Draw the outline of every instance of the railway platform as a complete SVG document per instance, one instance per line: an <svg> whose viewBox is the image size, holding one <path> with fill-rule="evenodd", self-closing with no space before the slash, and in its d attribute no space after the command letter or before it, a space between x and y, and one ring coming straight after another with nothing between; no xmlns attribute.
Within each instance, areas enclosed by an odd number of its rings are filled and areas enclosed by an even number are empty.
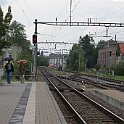
<svg viewBox="0 0 124 124"><path fill-rule="evenodd" d="M99 90L98 89L90 91L93 92L91 93L101 98L105 101L114 106L122 110L124 110L124 93L120 91L116 90Z"/></svg>
<svg viewBox="0 0 124 124"><path fill-rule="evenodd" d="M67 124L55 100L46 83L47 82L27 82L24 84L19 83L21 82L12 82L12 84L4 84L1 86L0 87L0 124Z"/></svg>

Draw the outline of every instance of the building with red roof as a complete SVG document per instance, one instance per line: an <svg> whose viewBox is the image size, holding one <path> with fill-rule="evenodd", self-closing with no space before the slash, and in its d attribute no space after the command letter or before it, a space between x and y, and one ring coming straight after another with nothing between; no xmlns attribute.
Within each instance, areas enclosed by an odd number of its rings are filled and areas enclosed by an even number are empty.
<svg viewBox="0 0 124 124"><path fill-rule="evenodd" d="M110 41L102 41L100 48L99 46L98 54L98 58L97 63L102 66L105 67L110 67L120 62L120 61L124 61L124 43L120 43L113 40L108 40Z"/></svg>
<svg viewBox="0 0 124 124"><path fill-rule="evenodd" d="M124 43L119 43L119 45L120 53L124 55Z"/></svg>

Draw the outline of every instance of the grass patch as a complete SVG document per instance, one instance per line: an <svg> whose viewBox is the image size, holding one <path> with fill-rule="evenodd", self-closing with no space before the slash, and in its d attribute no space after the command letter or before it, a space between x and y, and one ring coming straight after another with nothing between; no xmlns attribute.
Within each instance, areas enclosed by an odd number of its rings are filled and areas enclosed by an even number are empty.
<svg viewBox="0 0 124 124"><path fill-rule="evenodd" d="M47 68L50 72L56 75L63 76L61 75L66 75L67 73L68 72L62 71L60 71L56 69L52 68Z"/></svg>
<svg viewBox="0 0 124 124"><path fill-rule="evenodd" d="M120 76L114 75L115 76L104 74L100 74L88 73L84 73L82 74L87 74L92 76L96 76L100 77L113 79L117 80L124 81L124 76Z"/></svg>
<svg viewBox="0 0 124 124"><path fill-rule="evenodd" d="M115 75L115 76L104 74L98 73L100 74L90 73L81 73L83 74L87 74L92 76L96 76L100 77L113 79L117 80L124 81L124 76L119 76ZM63 75L67 75L68 73L69 72L61 71L56 70L58 69L51 68L47 68L50 72L56 75L62 76Z"/></svg>
<svg viewBox="0 0 124 124"><path fill-rule="evenodd" d="M114 79L117 80L124 81L124 76L115 76Z"/></svg>

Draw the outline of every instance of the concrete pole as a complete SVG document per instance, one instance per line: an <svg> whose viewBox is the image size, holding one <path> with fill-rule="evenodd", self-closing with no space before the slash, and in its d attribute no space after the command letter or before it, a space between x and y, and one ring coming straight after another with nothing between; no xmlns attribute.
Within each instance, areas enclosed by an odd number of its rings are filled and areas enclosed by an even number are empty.
<svg viewBox="0 0 124 124"><path fill-rule="evenodd" d="M71 27L71 22L72 14L71 16L72 10L71 12L72 6L72 0L70 0L70 25Z"/></svg>

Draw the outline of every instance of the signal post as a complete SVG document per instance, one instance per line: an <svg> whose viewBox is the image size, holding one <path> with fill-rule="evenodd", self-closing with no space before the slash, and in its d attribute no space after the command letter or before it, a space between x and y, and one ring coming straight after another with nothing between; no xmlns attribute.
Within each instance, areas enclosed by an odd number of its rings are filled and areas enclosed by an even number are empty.
<svg viewBox="0 0 124 124"><path fill-rule="evenodd" d="M37 20L36 18L34 24L35 22L35 31L33 35L33 41L32 41L34 45L34 49L33 60L33 75L35 76L35 80L36 80L37 70L37 48L38 50L37 41Z"/></svg>

